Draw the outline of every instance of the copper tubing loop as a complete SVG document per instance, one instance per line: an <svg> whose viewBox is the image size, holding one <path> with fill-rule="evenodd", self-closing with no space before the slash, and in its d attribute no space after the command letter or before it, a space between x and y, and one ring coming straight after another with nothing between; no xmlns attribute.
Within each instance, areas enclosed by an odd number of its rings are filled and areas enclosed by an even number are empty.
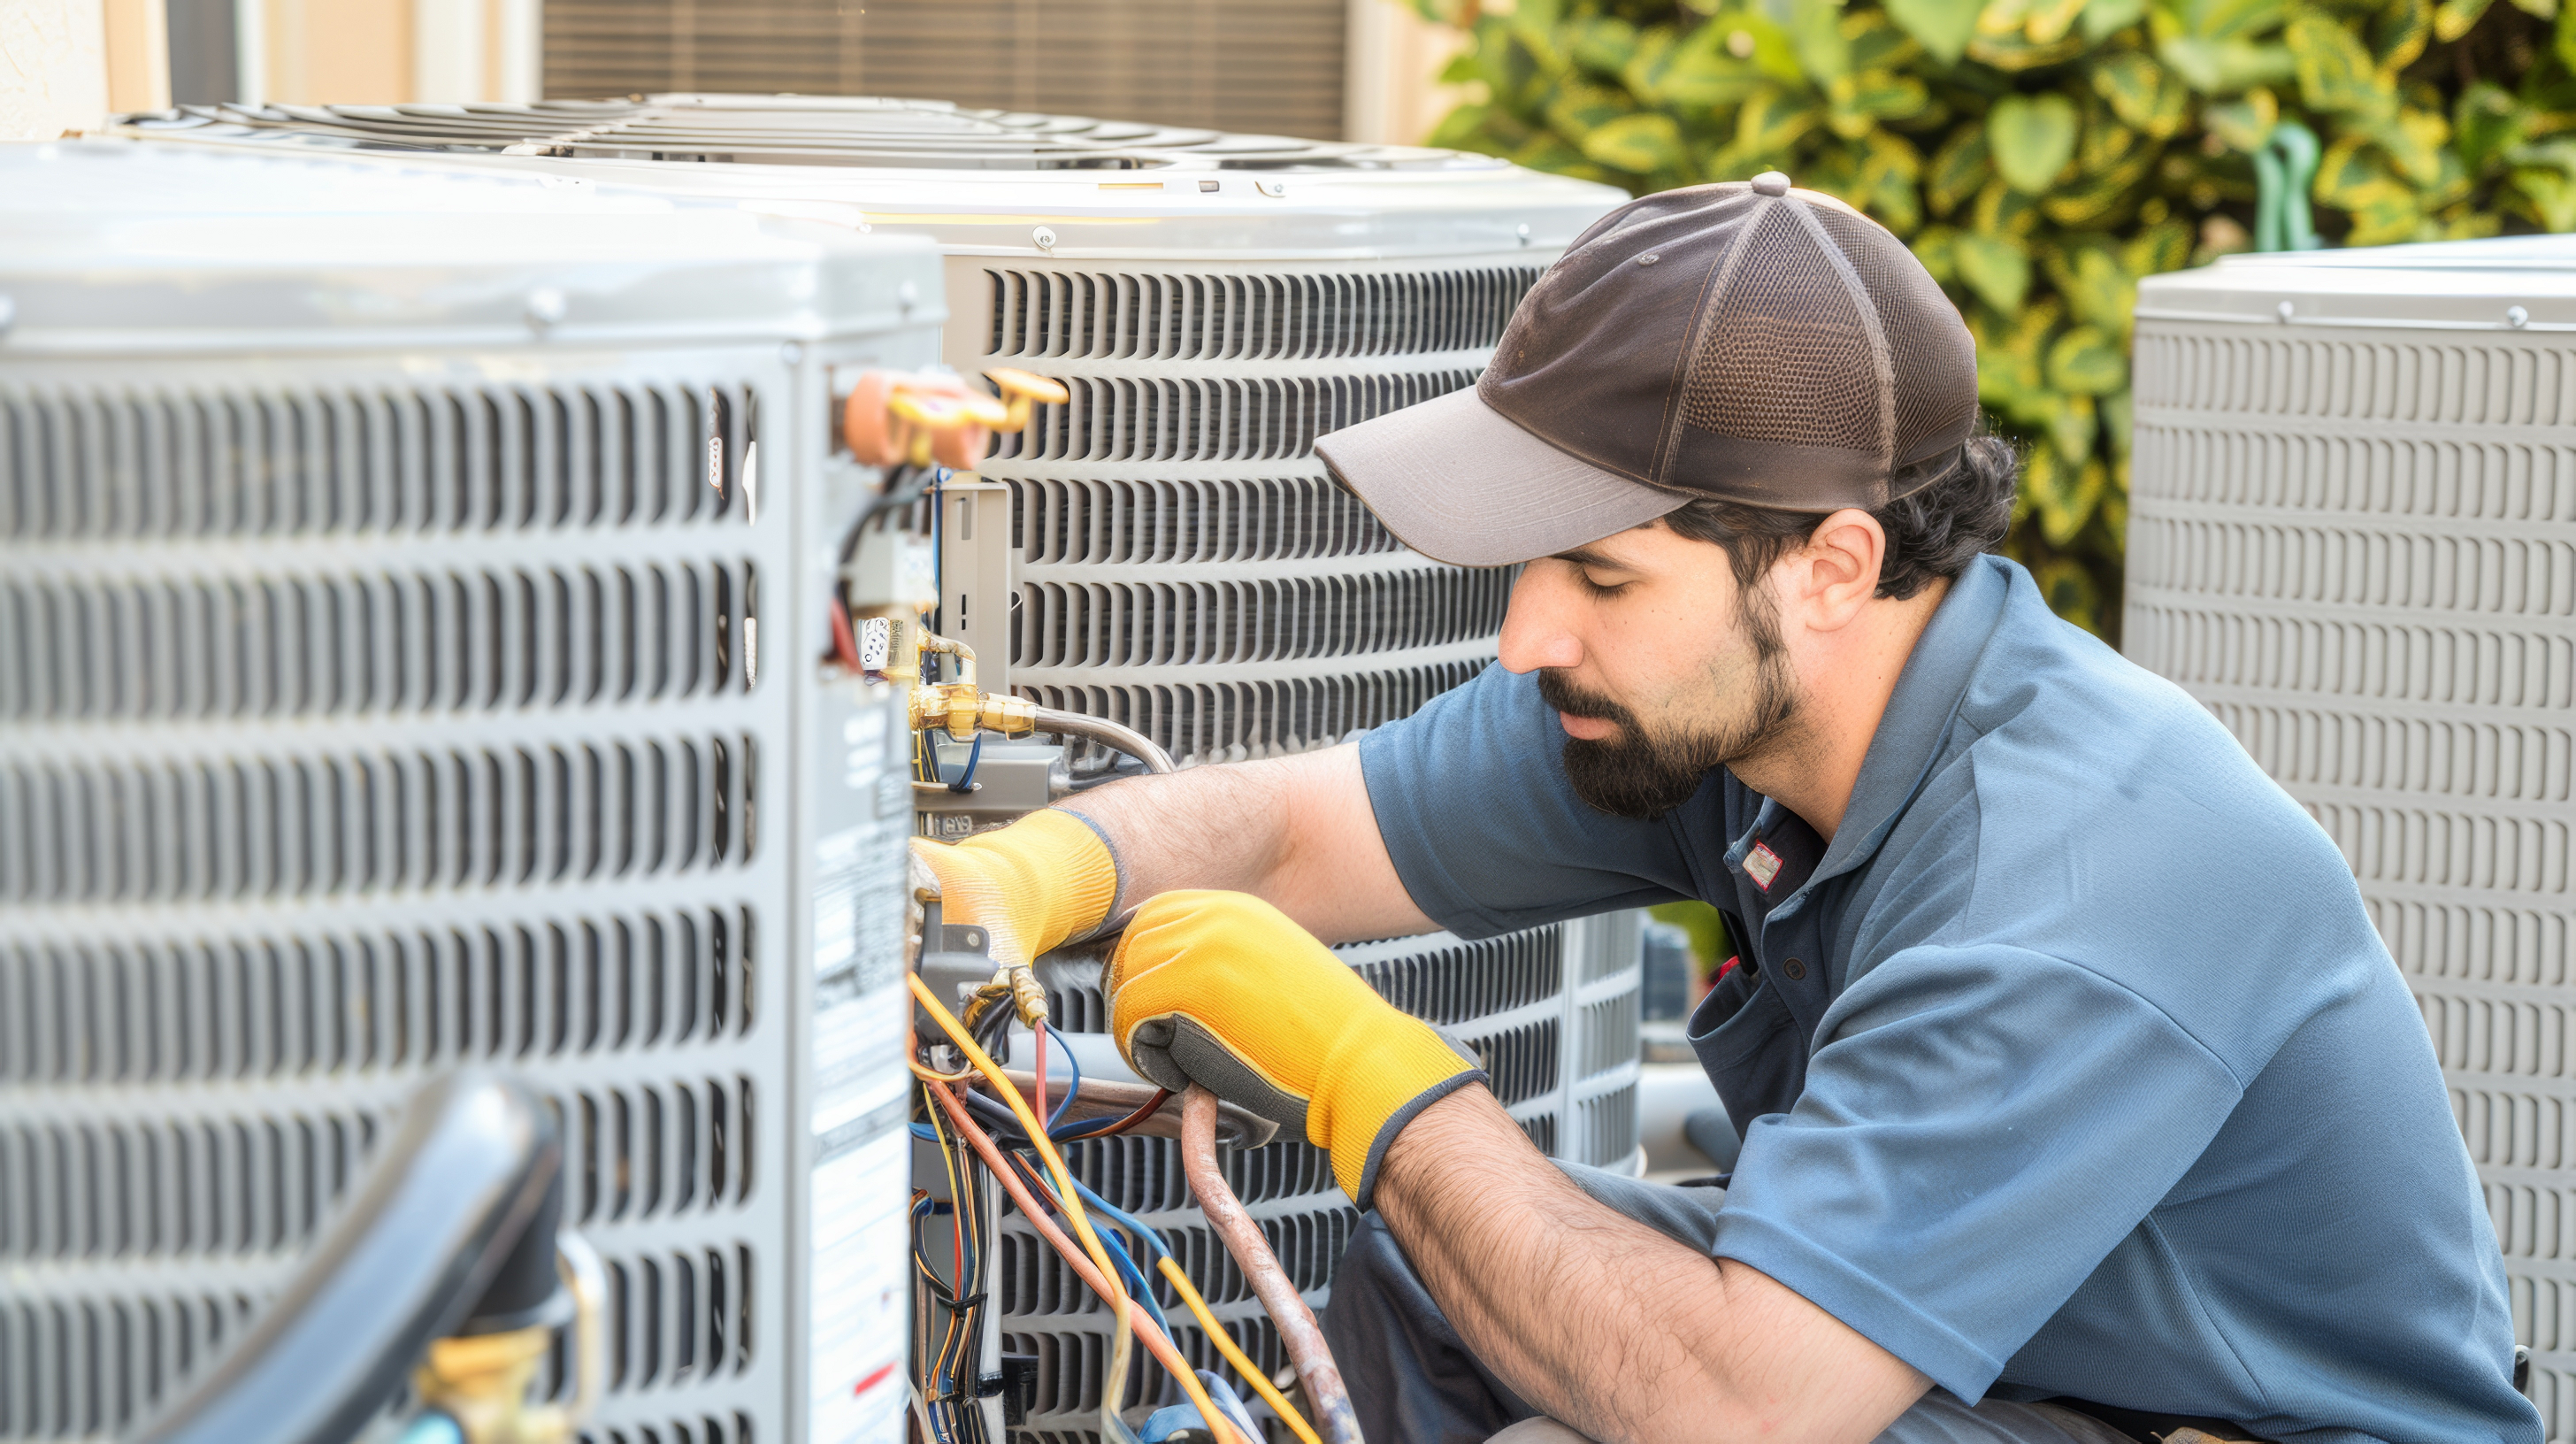
<svg viewBox="0 0 2576 1444"><path fill-rule="evenodd" d="M1189 1188L1277 1327L1327 1444L1364 1444L1350 1398L1315 1317L1269 1247L1262 1232L1224 1180L1214 1152L1219 1100L1208 1089L1194 1084L1185 1091L1181 1149Z"/></svg>

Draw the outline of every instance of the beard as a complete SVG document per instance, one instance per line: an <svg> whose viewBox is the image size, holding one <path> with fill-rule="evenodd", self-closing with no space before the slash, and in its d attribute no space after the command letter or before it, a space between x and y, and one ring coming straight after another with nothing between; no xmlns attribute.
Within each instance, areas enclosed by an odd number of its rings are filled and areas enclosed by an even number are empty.
<svg viewBox="0 0 2576 1444"><path fill-rule="evenodd" d="M1614 722L1620 730L1607 739L1566 738L1561 757L1572 788L1587 805L1605 814L1648 820L1658 819L1694 797L1711 771L1752 757L1779 742L1795 724L1798 700L1795 679L1773 618L1749 596L1744 611L1746 635L1753 653L1750 697L1736 716L1723 723L1661 738L1650 734L1630 709L1610 698L1583 690L1563 672L1546 668L1539 673L1539 692L1551 708L1568 715Z"/></svg>

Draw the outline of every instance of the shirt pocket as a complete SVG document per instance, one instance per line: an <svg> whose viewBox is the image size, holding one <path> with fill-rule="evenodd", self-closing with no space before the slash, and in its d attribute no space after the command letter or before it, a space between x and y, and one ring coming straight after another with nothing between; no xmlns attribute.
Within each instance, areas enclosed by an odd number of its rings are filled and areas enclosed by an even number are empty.
<svg viewBox="0 0 2576 1444"><path fill-rule="evenodd" d="M1688 1020L1686 1037L1726 1107L1740 1137L1755 1117L1787 1111L1803 1086L1803 1070L1794 1017L1765 975L1749 978L1740 967L1714 987Z"/></svg>

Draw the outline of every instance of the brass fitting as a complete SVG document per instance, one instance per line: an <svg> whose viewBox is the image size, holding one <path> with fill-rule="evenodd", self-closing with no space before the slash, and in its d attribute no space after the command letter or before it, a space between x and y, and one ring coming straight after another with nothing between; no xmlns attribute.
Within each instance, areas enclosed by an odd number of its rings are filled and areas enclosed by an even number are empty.
<svg viewBox="0 0 2576 1444"><path fill-rule="evenodd" d="M1036 403L1064 405L1070 400L1069 390L1059 382L1016 368L992 368L984 372L1001 394L1005 405L1004 419L993 427L997 430L1015 433L1025 428Z"/></svg>
<svg viewBox="0 0 2576 1444"><path fill-rule="evenodd" d="M981 692L970 682L913 686L910 696L911 726L915 729L938 727L954 741L971 741L980 729L1018 737L1035 730L1037 705L1025 699Z"/></svg>
<svg viewBox="0 0 2576 1444"><path fill-rule="evenodd" d="M939 727L954 741L970 741L980 729L1015 737L1035 730L1037 705L1024 699L982 692L976 682L976 655L966 643L918 629L918 651L956 657L960 676L954 683L922 684L917 681L920 669L918 658L912 660L913 683L910 693L910 725L914 728Z"/></svg>
<svg viewBox="0 0 2576 1444"><path fill-rule="evenodd" d="M469 1444L566 1444L573 1436L574 1418L565 1410L554 1406L528 1407L530 1384L552 1344L553 1330L541 1325L498 1333L433 1340L415 1376L415 1390L422 1402L454 1417Z"/></svg>
<svg viewBox="0 0 2576 1444"><path fill-rule="evenodd" d="M1001 393L1000 400L985 395L954 374L942 371L916 373L870 370L859 375L843 405L842 438L858 461L873 466L939 464L967 472L981 465L994 432L1018 432L1028 424L1035 404L1065 404L1070 393L1062 384L1025 371L1001 368L985 372Z"/></svg>

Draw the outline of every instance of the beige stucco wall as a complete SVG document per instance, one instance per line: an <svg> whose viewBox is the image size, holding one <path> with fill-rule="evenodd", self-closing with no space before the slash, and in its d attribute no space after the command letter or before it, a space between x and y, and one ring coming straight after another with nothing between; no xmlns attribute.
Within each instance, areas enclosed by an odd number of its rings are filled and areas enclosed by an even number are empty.
<svg viewBox="0 0 2576 1444"><path fill-rule="evenodd" d="M50 139L70 130L96 125L109 109L103 0L0 0L0 140Z"/></svg>

